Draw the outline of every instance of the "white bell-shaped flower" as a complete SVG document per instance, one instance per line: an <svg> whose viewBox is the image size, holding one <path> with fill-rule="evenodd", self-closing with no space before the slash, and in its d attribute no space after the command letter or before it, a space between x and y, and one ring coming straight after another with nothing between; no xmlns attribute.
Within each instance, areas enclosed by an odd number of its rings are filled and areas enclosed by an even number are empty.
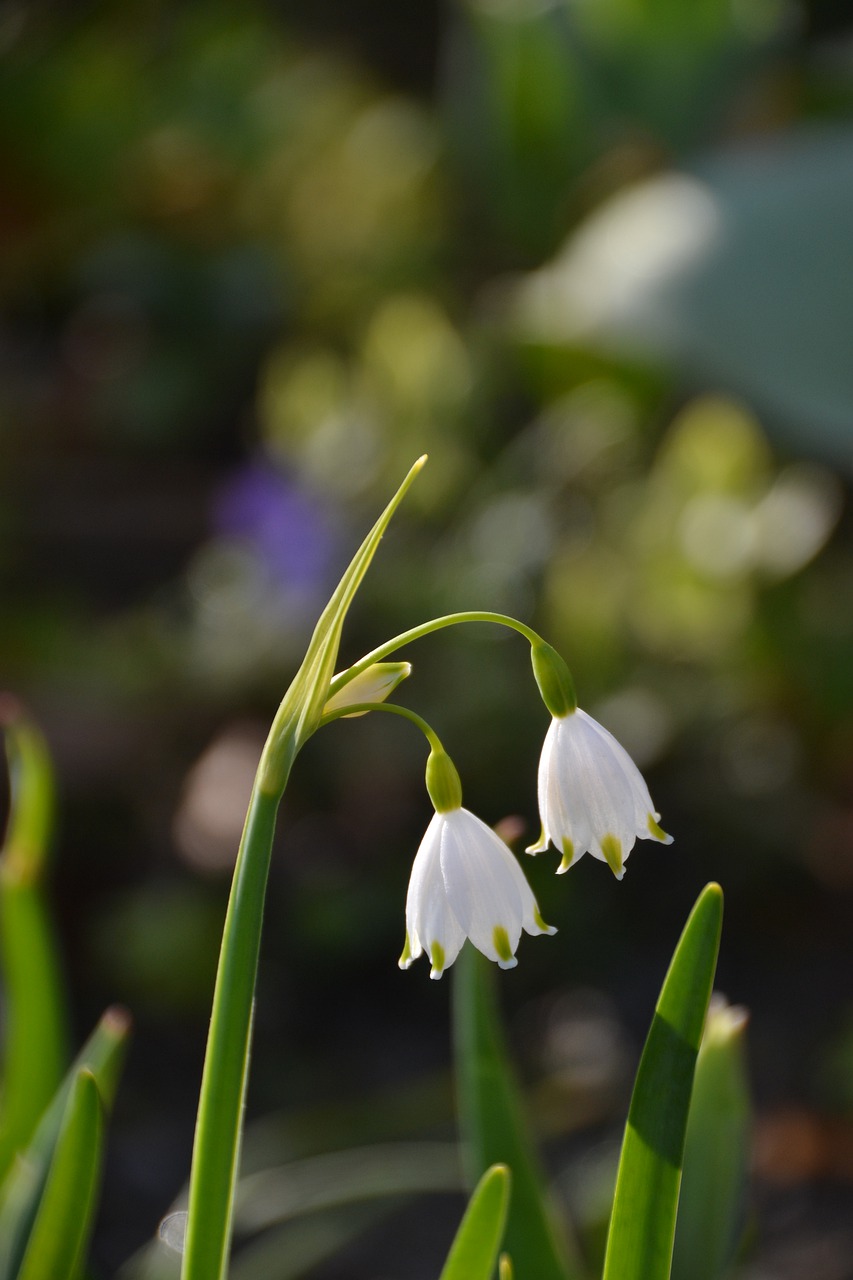
<svg viewBox="0 0 853 1280"><path fill-rule="evenodd" d="M430 977L437 980L455 960L467 936L485 956L507 969L517 965L515 954L523 929L531 935L556 932L543 921L533 894L515 857L501 839L479 818L461 806L435 813L417 852L411 872L406 905L406 944L399 963L405 969L426 950L432 965Z"/></svg>
<svg viewBox="0 0 853 1280"><path fill-rule="evenodd" d="M540 853L552 842L563 856L557 873L561 873L586 852L608 863L617 878L622 879L625 862L637 838L650 838L669 845L673 839L658 826L660 815L654 809L645 781L627 752L605 728L585 712L579 709L553 718L543 745L538 774L538 796L542 830L540 841L526 851Z"/></svg>

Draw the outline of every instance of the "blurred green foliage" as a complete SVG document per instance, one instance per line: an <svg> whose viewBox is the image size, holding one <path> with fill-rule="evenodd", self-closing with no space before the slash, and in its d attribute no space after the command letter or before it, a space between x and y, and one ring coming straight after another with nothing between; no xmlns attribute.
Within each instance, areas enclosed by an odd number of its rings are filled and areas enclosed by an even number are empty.
<svg viewBox="0 0 853 1280"><path fill-rule="evenodd" d="M95 1262L106 1273L148 1236L184 1176L209 998L211 942L263 732L346 553L417 455L431 458L360 596L343 640L345 660L434 612L477 607L510 611L533 622L570 659L582 699L648 770L674 849L642 851L618 891L583 866L557 883L544 863L529 870L545 915L562 926L550 960L531 954L507 985L521 1032L532 1027L525 1068L543 1079L538 1117L566 1188L581 1156L606 1171L611 1156L572 1145L620 1115L618 1054L591 1087L560 1013L565 973L612 1001L611 1022L636 1054L664 957L657 924L680 919L706 879L722 881L729 906L721 973L732 998L752 1006L756 1061L767 1104L790 1098L849 1108L847 1062L853 841L853 549L844 499L850 483L851 107L849 32L827 5L710 0L459 0L442 12L432 91L389 83L335 40L308 41L299 6L106 3L73 8L22 2L0 15L0 543L2 682L34 706L57 758L64 811L56 898L80 1025L114 997L144 1010ZM293 780L271 887L251 1109L312 1106L315 1126L299 1155L329 1148L323 1117L340 1098L336 1056L346 1040L354 1095L381 1095L391 1075L444 1070L446 1007L394 969L409 860L423 825L422 756L403 726L364 720L333 727L312 745ZM472 808L530 829L542 713L520 647L476 630L419 646L405 697L436 724L460 768ZM364 32L393 64L408 14L364 7ZM446 1137L447 1099L409 1110L396 1136ZM276 1050L284 1040L304 1047L283 1076Z"/></svg>

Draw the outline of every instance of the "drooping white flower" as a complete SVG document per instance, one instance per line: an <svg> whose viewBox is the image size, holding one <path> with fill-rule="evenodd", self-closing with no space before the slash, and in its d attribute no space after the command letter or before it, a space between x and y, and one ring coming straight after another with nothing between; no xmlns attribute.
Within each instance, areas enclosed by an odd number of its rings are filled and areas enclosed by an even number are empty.
<svg viewBox="0 0 853 1280"><path fill-rule="evenodd" d="M411 872L406 905L406 944L399 963L404 970L426 950L432 965L430 977L437 980L454 961L467 937L487 957L506 969L517 965L515 955L522 929L532 935L556 932L544 922L533 894L516 859L501 839L475 815L460 806L434 815L417 852Z"/></svg>
<svg viewBox="0 0 853 1280"><path fill-rule="evenodd" d="M673 839L658 826L660 815L654 809L645 781L627 752L607 730L584 711L578 709L561 716L554 716L544 742L539 768L538 793L542 832L539 842L526 851L540 853L552 842L563 856L557 873L561 873L586 852L607 863L621 880L625 862L637 838L650 838L669 845Z"/></svg>

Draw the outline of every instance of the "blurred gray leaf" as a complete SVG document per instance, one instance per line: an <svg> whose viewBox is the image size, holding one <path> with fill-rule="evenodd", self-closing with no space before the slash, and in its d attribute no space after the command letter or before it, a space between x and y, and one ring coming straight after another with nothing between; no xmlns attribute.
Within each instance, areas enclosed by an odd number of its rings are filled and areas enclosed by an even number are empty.
<svg viewBox="0 0 853 1280"><path fill-rule="evenodd" d="M853 130L838 128L815 129L734 147L696 163L691 173L668 173L632 188L609 201L582 226L555 262L529 277L521 289L519 302L522 331L529 339L602 346L618 354L671 361L702 387L743 396L801 452L816 453L849 468L853 459Z"/></svg>

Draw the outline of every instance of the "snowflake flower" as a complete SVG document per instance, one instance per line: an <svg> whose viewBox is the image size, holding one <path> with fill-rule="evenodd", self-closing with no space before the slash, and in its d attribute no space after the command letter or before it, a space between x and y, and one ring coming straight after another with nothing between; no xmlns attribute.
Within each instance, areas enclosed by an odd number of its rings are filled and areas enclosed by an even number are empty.
<svg viewBox="0 0 853 1280"><path fill-rule="evenodd" d="M627 752L605 728L585 712L579 709L553 718L543 745L538 774L538 795L542 829L540 841L526 851L540 853L552 843L563 853L558 873L562 873L586 852L606 862L619 880L624 875L624 864L637 838L653 839L668 845L673 839L658 826L660 814L655 811L645 781Z"/></svg>
<svg viewBox="0 0 853 1280"><path fill-rule="evenodd" d="M474 814L461 806L435 813L414 859L406 904L406 944L399 963L405 969L426 950L432 964L430 977L437 980L453 962L467 937L485 955L506 970L518 964L515 955L522 929L532 935L557 932L543 921L534 896L515 857L501 839Z"/></svg>

